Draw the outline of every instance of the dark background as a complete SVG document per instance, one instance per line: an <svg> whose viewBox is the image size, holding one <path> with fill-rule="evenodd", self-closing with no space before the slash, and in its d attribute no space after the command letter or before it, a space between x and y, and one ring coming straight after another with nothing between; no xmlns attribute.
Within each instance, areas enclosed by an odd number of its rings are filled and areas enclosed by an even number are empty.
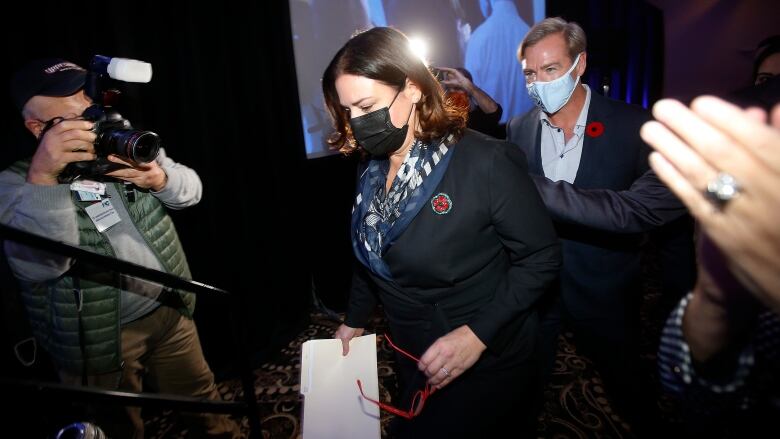
<svg viewBox="0 0 780 439"><path fill-rule="evenodd" d="M13 69L37 57L61 57L85 66L94 54L141 59L153 65L153 78L150 84L119 84L124 96L118 110L137 127L158 132L170 157L195 169L204 181L204 198L198 206L172 213L196 280L232 291L249 332L247 346L257 365L291 339L308 319L314 293L330 308L342 312L346 303L352 259L348 230L356 161L336 155L307 161L302 140L287 2L278 1L244 5L211 3L202 5L139 1L42 1L29 4L23 13L5 13L3 57L7 68L2 70L2 143L0 164L3 168L15 160L31 155L35 147L8 95L7 84ZM589 37L589 61L585 81L595 87L609 82L611 96L640 104L660 98L663 58L661 12L638 1L599 1L573 2L550 0L547 7L548 16L561 15L582 24ZM206 356L219 378L235 373L230 301L219 297L199 297L196 318ZM8 349L24 321L14 304L7 304L2 358L5 365L16 364ZM11 297L14 287L6 272L2 280L3 298Z"/></svg>
<svg viewBox="0 0 780 439"><path fill-rule="evenodd" d="M230 2L203 4L142 1L41 1L2 6L3 67L0 71L0 169L33 153L35 146L8 94L7 85L13 70L34 57L61 57L85 66L94 54L134 58L153 63L154 74L151 84L120 84L125 95L119 109L136 127L159 132L169 155L196 170L204 182L204 198L198 206L172 213L196 280L229 290L235 298L200 296L195 316L206 356L219 380L236 375L234 323L242 322L248 330L245 346L256 366L266 361L306 325L315 293L329 309L344 311L353 260L348 232L357 160L335 155L306 161L302 138L288 5L282 0L262 1L247 5ZM748 85L755 43L777 31L776 0L714 0L706 2L683 2L676 0L547 0L547 15L580 22L588 37L588 66L583 81L601 93L603 83L610 86L609 96L648 107L663 95L686 100L703 93L725 92ZM0 378L57 379L42 353L36 366L25 368L14 358L13 345L29 335L26 318L4 258L0 253ZM0 437L10 437L8 429L50 430L68 420L64 402L31 392L21 402L13 392L3 392L12 410L0 413ZM461 0L474 30L480 22L478 0Z"/></svg>
<svg viewBox="0 0 780 439"><path fill-rule="evenodd" d="M307 167L321 168L320 163L307 163L301 140L297 94L286 2L250 2L243 4L178 5L170 2L84 1L75 2L45 1L29 5L30 11L12 14L6 9L3 31L5 65L2 78L2 166L33 153L35 145L8 96L8 83L12 70L32 58L57 56L86 66L94 54L141 59L153 65L153 80L148 84L119 84L125 93L119 111L137 127L158 132L170 157L197 170L204 184L203 200L198 206L172 213L196 280L223 288L237 295L249 333L249 347L258 362L293 335L307 318L313 264L322 256L315 238L339 233L329 229L329 218L337 213L348 214L349 205L325 204L324 194L339 191L353 176L335 170L323 181L310 181ZM218 297L198 297L196 317L207 358L217 373L231 371L234 361L229 301ZM13 282L3 278L3 290L13 290Z"/></svg>

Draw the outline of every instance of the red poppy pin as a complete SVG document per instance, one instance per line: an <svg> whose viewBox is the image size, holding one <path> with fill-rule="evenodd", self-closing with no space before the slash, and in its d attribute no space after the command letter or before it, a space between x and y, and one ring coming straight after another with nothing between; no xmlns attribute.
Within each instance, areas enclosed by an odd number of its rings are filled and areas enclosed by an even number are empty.
<svg viewBox="0 0 780 439"><path fill-rule="evenodd" d="M591 137L596 138L600 136L604 133L605 128L603 123L595 121L591 121L593 122L588 123L586 127L586 134Z"/></svg>
<svg viewBox="0 0 780 439"><path fill-rule="evenodd" d="M447 194L443 193L439 193L432 198L431 201L432 210L437 214L442 215L449 213L452 207L452 202L450 198Z"/></svg>

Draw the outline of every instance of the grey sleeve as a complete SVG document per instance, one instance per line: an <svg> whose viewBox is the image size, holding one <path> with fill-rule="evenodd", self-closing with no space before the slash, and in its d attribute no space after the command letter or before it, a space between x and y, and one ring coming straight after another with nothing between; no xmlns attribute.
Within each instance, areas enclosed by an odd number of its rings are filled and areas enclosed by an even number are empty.
<svg viewBox="0 0 780 439"><path fill-rule="evenodd" d="M152 191L152 194L162 202L166 207L177 210L196 205L200 200L202 196L202 183L197 173L192 169L186 166L176 162L166 155L165 150L161 148L156 161L165 172L168 179L166 185L161 191L157 192Z"/></svg>
<svg viewBox="0 0 780 439"><path fill-rule="evenodd" d="M0 221L6 225L68 244L78 245L78 233L75 208L71 200L71 194L68 184L61 184L54 186L43 186L26 183L24 177L5 170L0 175ZM72 259L43 251L7 240L4 247L9 264L15 275L22 279L36 282L54 279L66 272L73 263Z"/></svg>

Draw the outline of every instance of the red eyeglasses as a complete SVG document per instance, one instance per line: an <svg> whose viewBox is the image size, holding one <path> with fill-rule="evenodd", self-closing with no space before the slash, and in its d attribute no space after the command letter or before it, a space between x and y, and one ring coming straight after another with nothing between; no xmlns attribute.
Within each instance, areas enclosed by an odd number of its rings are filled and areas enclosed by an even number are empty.
<svg viewBox="0 0 780 439"><path fill-rule="evenodd" d="M407 419L412 419L420 413L424 406L426 399L437 390L426 383L424 390L418 390L412 399L411 407L408 411L404 411L392 406L370 398L366 396L363 390L361 381L358 378L357 384L363 398L375 404L382 409ZM418 364L420 360L395 345L386 333L384 336L390 346L397 351Z"/></svg>

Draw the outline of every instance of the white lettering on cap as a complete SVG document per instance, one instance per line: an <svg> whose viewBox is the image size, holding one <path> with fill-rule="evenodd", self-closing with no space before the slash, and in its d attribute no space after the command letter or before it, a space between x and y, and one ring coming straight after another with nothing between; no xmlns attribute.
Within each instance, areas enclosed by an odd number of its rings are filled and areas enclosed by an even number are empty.
<svg viewBox="0 0 780 439"><path fill-rule="evenodd" d="M72 70L84 70L84 69L75 64L68 62L62 62L64 63L59 63L49 67L43 71L47 74L51 74L63 71Z"/></svg>

